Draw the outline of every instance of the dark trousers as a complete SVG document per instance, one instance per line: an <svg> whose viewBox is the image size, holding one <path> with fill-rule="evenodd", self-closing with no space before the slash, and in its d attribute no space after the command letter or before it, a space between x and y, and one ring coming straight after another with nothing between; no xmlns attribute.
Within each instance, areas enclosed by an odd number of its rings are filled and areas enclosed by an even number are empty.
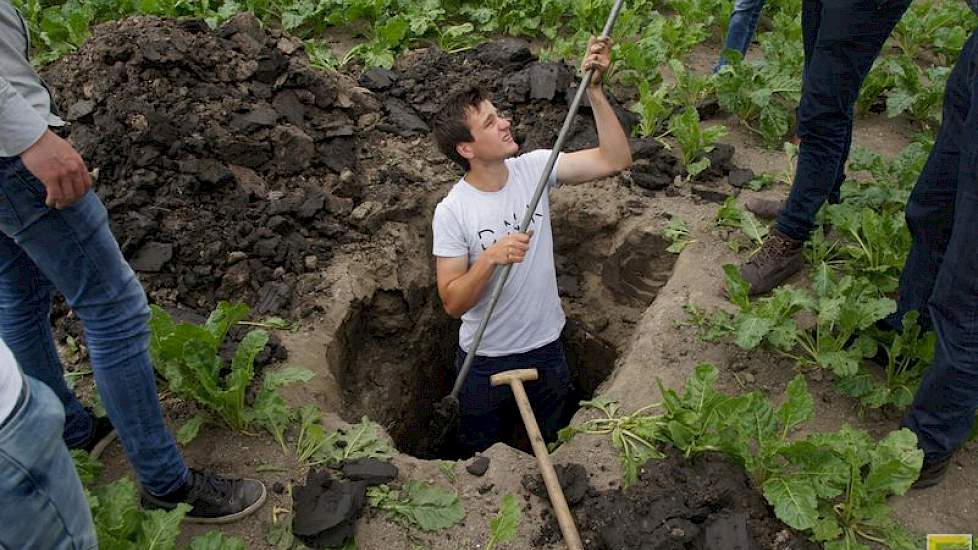
<svg viewBox="0 0 978 550"><path fill-rule="evenodd" d="M803 71L802 97L797 111L800 146L795 179L785 208L777 219L777 229L789 237L806 241L814 228L817 212L826 201L838 202L846 162L851 144L854 106L861 86L882 46L909 5L911 0L802 0L802 23L805 61Z"/></svg>
<svg viewBox="0 0 978 550"><path fill-rule="evenodd" d="M945 459L965 441L973 425L978 404L978 34L973 34L965 45L961 56L950 74L945 93L942 123L933 149L908 201L906 217L912 237L912 247L901 275L898 316L915 308L928 315L937 337L935 355L903 423L916 433L928 461Z"/></svg>
<svg viewBox="0 0 978 550"><path fill-rule="evenodd" d="M529 352L499 357L476 356L459 395L460 407L459 444L460 452L470 455L484 450L496 442L508 440L523 424L510 386L492 387L489 378L494 374L508 370L534 368L539 372L539 380L526 382L524 386L542 434L547 441L552 441L563 424L567 398L571 390L570 372L560 339ZM457 375L467 354L459 347L454 369Z"/></svg>

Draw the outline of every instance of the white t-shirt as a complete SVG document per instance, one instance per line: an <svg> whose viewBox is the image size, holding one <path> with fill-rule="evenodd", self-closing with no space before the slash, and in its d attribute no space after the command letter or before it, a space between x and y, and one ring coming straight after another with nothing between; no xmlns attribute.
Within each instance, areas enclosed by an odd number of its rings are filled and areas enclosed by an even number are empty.
<svg viewBox="0 0 978 550"><path fill-rule="evenodd" d="M16 361L12 353L3 341L0 339L0 423L2 423L11 413L20 395L24 381Z"/></svg>
<svg viewBox="0 0 978 550"><path fill-rule="evenodd" d="M476 355L493 357L527 352L555 341L563 329L565 318L557 290L549 198L546 191L540 199L530 229L534 232L524 261L513 266ZM433 219L433 254L438 257L467 257L469 267L490 246L509 233L517 233L551 150L537 150L505 161L509 174L507 182L501 190L494 192L480 191L462 179L456 183L445 198L437 205ZM498 266L478 303L463 315L459 337L460 347L468 353L491 296L492 289L503 268ZM556 162L548 182L551 187L556 185Z"/></svg>

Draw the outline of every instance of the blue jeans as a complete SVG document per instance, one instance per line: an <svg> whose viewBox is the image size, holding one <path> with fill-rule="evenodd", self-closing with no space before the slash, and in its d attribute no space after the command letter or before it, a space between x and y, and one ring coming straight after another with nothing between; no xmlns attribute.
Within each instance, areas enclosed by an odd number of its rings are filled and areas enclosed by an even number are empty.
<svg viewBox="0 0 978 550"><path fill-rule="evenodd" d="M59 210L45 207L45 187L24 166L18 157L0 158L0 336L11 349L25 373L47 384L63 402L66 417L64 439L70 448L88 440L92 431L92 419L63 380L63 369L54 344L49 320L52 292L57 288L83 323L96 383L105 409L145 490L160 496L182 485L188 471L163 420L156 389L155 374L148 355L149 311L145 294L109 229L107 210L92 191L70 208Z"/></svg>
<svg viewBox="0 0 978 550"><path fill-rule="evenodd" d="M802 9L803 42L805 59L803 68L802 95L797 114L800 145L795 179L785 207L775 225L780 232L796 240L806 241L814 228L817 212L827 200L838 202L840 187L845 178L844 169L851 145L854 106L861 86L882 46L909 5L911 0L803 0Z"/></svg>
<svg viewBox="0 0 978 550"><path fill-rule="evenodd" d="M898 312L904 313L913 309L927 310L937 338L934 357L903 423L916 433L926 460L932 461L945 459L964 442L973 426L978 399L978 247L978 142L975 138L978 133L978 34L972 34L949 77L945 93L942 124L933 149L908 201L906 216L913 240L911 250L901 275Z"/></svg>
<svg viewBox="0 0 978 550"><path fill-rule="evenodd" d="M25 376L25 384L20 403L11 413L0 430L0 526L0 549L86 550L98 548L91 513L73 462L61 437L65 417L63 409L58 399L46 385Z"/></svg>
<svg viewBox="0 0 978 550"><path fill-rule="evenodd" d="M736 50L745 55L754 37L760 13L768 0L736 0L728 24L727 34L724 49ZM726 60L721 54L717 68L726 64Z"/></svg>
<svg viewBox="0 0 978 550"><path fill-rule="evenodd" d="M493 387L489 380L493 374L514 369L536 368L540 379L524 383L535 417L545 440L552 441L563 424L567 398L571 390L570 374L560 339L529 352L499 357L477 356L459 393L460 409L459 442L460 452L470 455L484 450L493 444L507 438L522 422L510 386ZM459 347L454 371L458 374L467 354Z"/></svg>

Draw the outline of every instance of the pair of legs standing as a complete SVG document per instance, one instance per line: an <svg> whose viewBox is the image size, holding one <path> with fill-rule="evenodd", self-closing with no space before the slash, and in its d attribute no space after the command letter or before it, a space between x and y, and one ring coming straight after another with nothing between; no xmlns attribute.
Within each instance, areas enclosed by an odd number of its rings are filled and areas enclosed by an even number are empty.
<svg viewBox="0 0 978 550"><path fill-rule="evenodd" d="M45 206L46 188L16 157L0 158L0 336L11 349L24 372L54 391L64 409L63 441L70 447L87 447L94 435L93 418L67 386L51 331L49 316L53 290L59 290L83 324L95 378L103 404L142 486L144 502L155 507L170 508L183 501L193 506L188 516L197 520L215 522L235 520L254 511L265 501L265 486L254 480L230 480L188 469L164 422L158 399L154 370L148 355L149 333L149 307L143 290L110 231L106 208L91 190L71 207L58 210Z"/></svg>
<svg viewBox="0 0 978 550"><path fill-rule="evenodd" d="M540 379L526 384L526 391L542 434L546 440L552 441L564 422L567 400L571 392L570 374L560 339L528 352L498 357L477 356L459 394L460 407L459 438L459 452L467 456L484 450L496 442L507 440L522 422L509 386L492 387L490 383L490 376L506 370L536 368ZM457 377L467 354L460 348L457 353L455 372Z"/></svg>

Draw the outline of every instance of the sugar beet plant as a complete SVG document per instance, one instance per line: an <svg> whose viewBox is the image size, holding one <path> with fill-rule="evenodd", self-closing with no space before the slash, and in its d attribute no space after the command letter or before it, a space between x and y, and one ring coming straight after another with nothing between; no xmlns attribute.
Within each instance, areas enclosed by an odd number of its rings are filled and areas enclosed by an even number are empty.
<svg viewBox="0 0 978 550"><path fill-rule="evenodd" d="M878 288L867 279L838 275L825 263L814 270L811 291L788 285L780 287L768 297L752 300L747 295L748 286L734 265L725 266L728 295L739 310L732 314L719 310L710 315L693 307L688 309L694 323L704 327L704 335L712 339L729 339L745 350L762 348L793 358L801 367L826 369L835 376L837 389L859 399L862 405L875 408L890 405L900 407L906 406L933 354L933 336L918 329L916 314L905 315L903 332L895 334L875 330L874 324L896 310L896 304L890 299L879 295ZM867 367L866 359L885 354L886 362L881 371Z"/></svg>
<svg viewBox="0 0 978 550"><path fill-rule="evenodd" d="M137 486L128 478L122 478L104 486L93 487L102 465L83 451L72 451L76 470L84 485L100 549L109 550L129 550L134 549L175 550L180 532L180 524L190 507L181 503L174 510L144 510L140 507ZM188 550L245 550L245 545L239 538L226 536L219 531L212 531L196 537L189 542Z"/></svg>
<svg viewBox="0 0 978 550"><path fill-rule="evenodd" d="M869 180L851 179L843 186L843 202L824 207L818 219L834 228L830 239L822 229L814 233L805 254L812 267L811 284L803 288L785 284L769 296L751 300L747 294L747 287L734 266L725 266L729 300L738 308L732 313L723 310L705 311L693 305L686 306L692 323L703 328L703 337L710 340L730 340L743 349L764 348L793 358L801 367L827 369L835 376L838 389L868 407L907 406L933 354L933 335L920 329L917 314L908 314L903 320L903 332L894 333L878 330L875 324L895 311L896 304L892 298L909 246L909 234L905 225L903 209L911 188L926 159L928 144L918 141L889 161L867 150L854 150L850 170L871 176ZM717 224L738 227L753 240L760 236L753 221L730 201L718 211Z"/></svg>
<svg viewBox="0 0 978 550"><path fill-rule="evenodd" d="M710 167L710 160L707 156L716 146L718 140L727 133L727 128L723 125L707 127L702 127L696 108L688 107L681 113L669 120L669 132L678 144L681 152L681 160L690 180Z"/></svg>
<svg viewBox="0 0 978 550"><path fill-rule="evenodd" d="M891 518L886 498L905 493L919 473L923 457L913 433L905 429L893 432L876 442L867 433L845 426L837 432L813 433L797 438L796 431L814 417L814 403L801 374L789 383L785 398L779 406L772 405L758 391L732 396L716 391L717 370L710 364L697 365L682 393L661 386L662 404L650 405L630 415L623 415L616 401L602 396L581 404L600 413L599 417L561 431L563 442L580 433L609 434L621 454L626 486L636 480L638 469L648 460L662 456L659 446L672 445L689 458L703 452L722 452L742 463L780 519L831 550L868 550L870 542L896 550L919 548L919 541ZM661 408L660 414L648 413L651 408Z"/></svg>
<svg viewBox="0 0 978 550"><path fill-rule="evenodd" d="M254 402L248 407L245 397L254 376L254 360L268 342L268 334L262 329L251 330L242 338L235 351L230 365L226 365L220 350L230 328L247 318L250 309L245 305L221 302L203 325L188 323L177 323L160 307L152 305L150 353L157 370L167 381L171 390L180 397L196 402L219 417L232 429L242 431L253 425L264 427L284 446L284 431L293 415L277 391L279 387L290 383L309 380L313 374L306 369L292 368L266 374Z"/></svg>

